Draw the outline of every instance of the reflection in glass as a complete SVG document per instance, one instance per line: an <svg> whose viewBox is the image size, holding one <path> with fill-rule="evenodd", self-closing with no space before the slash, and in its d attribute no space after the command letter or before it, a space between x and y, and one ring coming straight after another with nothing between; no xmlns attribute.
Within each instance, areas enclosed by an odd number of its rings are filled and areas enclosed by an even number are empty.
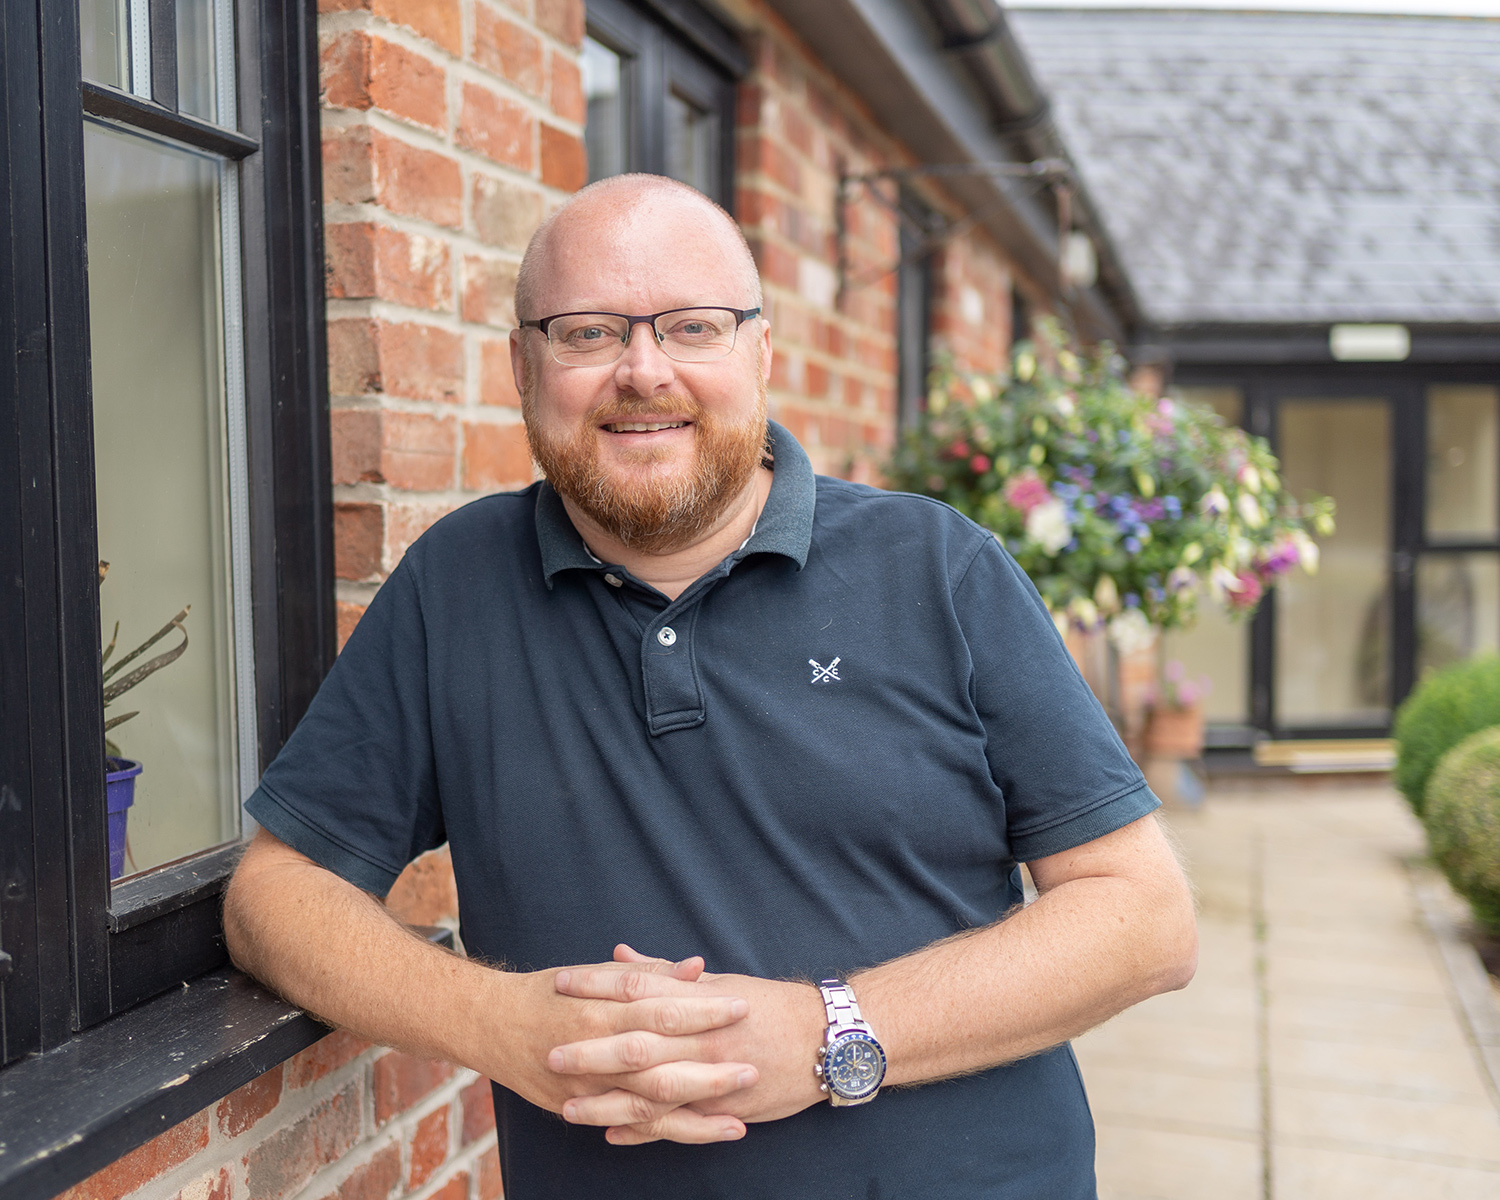
<svg viewBox="0 0 1500 1200"><path fill-rule="evenodd" d="M666 99L666 174L711 196L716 194L718 137L717 123L714 116L674 93L669 93Z"/></svg>
<svg viewBox="0 0 1500 1200"><path fill-rule="evenodd" d="M178 110L211 122L217 120L216 83L215 9L219 0L176 0L178 87Z"/></svg>
<svg viewBox="0 0 1500 1200"><path fill-rule="evenodd" d="M1316 492L1331 496L1337 504L1337 533L1320 541L1321 565L1315 577L1294 571L1279 579L1276 589L1275 711L1279 726L1378 727L1388 722L1390 701L1390 611L1388 582L1391 441L1389 407L1383 400L1285 400L1280 407L1280 457L1285 481L1295 494Z"/></svg>
<svg viewBox="0 0 1500 1200"><path fill-rule="evenodd" d="M589 182L623 173L628 169L629 127L628 97L625 88L626 62L622 56L591 37L586 37L580 63L583 87L587 104L585 135Z"/></svg>
<svg viewBox="0 0 1500 1200"><path fill-rule="evenodd" d="M1212 687L1204 702L1205 717L1212 723L1241 725L1249 722L1249 622L1231 622L1220 607L1205 596L1200 599L1199 616L1191 630L1169 632L1164 639L1165 658L1182 662L1189 679L1197 680L1206 676ZM1242 390L1232 387L1173 386L1168 393L1173 399L1206 407L1216 412L1228 425L1239 425L1243 420L1244 406Z"/></svg>
<svg viewBox="0 0 1500 1200"><path fill-rule="evenodd" d="M123 89L129 86L129 48L126 0L80 0L79 5L82 77L87 80Z"/></svg>
<svg viewBox="0 0 1500 1200"><path fill-rule="evenodd" d="M1419 561L1417 573L1417 679L1428 673L1481 653L1500 651L1500 553L1484 552L1455 554L1426 554Z"/></svg>
<svg viewBox="0 0 1500 1200"><path fill-rule="evenodd" d="M1494 539L1500 531L1500 424L1500 389L1490 386L1440 385L1427 388L1427 533L1429 537L1472 537Z"/></svg>
<svg viewBox="0 0 1500 1200"><path fill-rule="evenodd" d="M129 650L189 604L187 653L116 702L108 716L135 709L140 714L109 733L124 757L143 764L128 821L127 875L237 837L238 791L226 500L225 396L218 161L138 135L90 122L85 127L91 350L99 556L111 566L99 595L105 643L119 621L119 647Z"/></svg>

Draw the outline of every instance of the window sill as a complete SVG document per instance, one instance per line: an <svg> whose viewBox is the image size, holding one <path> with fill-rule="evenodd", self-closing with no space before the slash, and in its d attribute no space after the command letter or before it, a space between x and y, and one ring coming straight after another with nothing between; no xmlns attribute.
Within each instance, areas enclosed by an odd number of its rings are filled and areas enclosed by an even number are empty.
<svg viewBox="0 0 1500 1200"><path fill-rule="evenodd" d="M201 976L80 1034L50 1051L15 1063L0 1072L0 1194L8 1200L47 1200L328 1035L329 1028L233 969L227 967ZM452 945L449 930L423 927L420 931L439 944Z"/></svg>

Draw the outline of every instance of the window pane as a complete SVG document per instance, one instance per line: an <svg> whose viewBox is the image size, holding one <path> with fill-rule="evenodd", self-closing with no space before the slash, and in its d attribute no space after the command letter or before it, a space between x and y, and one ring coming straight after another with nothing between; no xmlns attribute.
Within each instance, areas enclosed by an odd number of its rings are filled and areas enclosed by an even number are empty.
<svg viewBox="0 0 1500 1200"><path fill-rule="evenodd" d="M717 156L718 142L716 117L674 93L669 93L666 99L666 173L673 178L690 185L709 196L717 195Z"/></svg>
<svg viewBox="0 0 1500 1200"><path fill-rule="evenodd" d="M1315 492L1331 496L1337 504L1337 533L1320 541L1321 561L1317 576L1289 572L1276 584L1276 716L1280 726L1383 726L1389 719L1390 606L1387 582L1390 547L1391 441L1388 403L1380 400L1298 400L1283 401L1280 410L1280 457L1285 481L1295 494Z"/></svg>
<svg viewBox="0 0 1500 1200"><path fill-rule="evenodd" d="M1500 468L1500 421L1496 421L1500 403L1500 390L1492 386L1440 385L1427 389L1427 536L1495 538L1500 531L1500 489L1496 489Z"/></svg>
<svg viewBox="0 0 1500 1200"><path fill-rule="evenodd" d="M1205 716L1212 723L1242 725L1249 722L1249 623L1245 621L1232 622L1222 608L1205 596L1200 598L1198 619L1190 629L1168 633L1163 638L1164 658L1181 662L1187 678L1195 682L1207 678L1210 688L1203 704Z"/></svg>
<svg viewBox="0 0 1500 1200"><path fill-rule="evenodd" d="M625 80L627 65L624 57L592 38L586 38L580 63L587 108L585 138L590 182L626 172L629 168L629 108Z"/></svg>
<svg viewBox="0 0 1500 1200"><path fill-rule="evenodd" d="M218 0L176 0L178 87L178 106L180 111L211 121L217 121L216 87L217 83L215 35Z"/></svg>
<svg viewBox="0 0 1500 1200"><path fill-rule="evenodd" d="M1500 555L1493 553L1469 553L1465 554L1428 554L1419 559L1417 578L1417 678L1477 654L1500 650Z"/></svg>
<svg viewBox="0 0 1500 1200"><path fill-rule="evenodd" d="M219 165L216 160L91 122L84 128L99 558L111 564L100 592L104 642L119 622L119 640L107 670L186 607L187 651L107 706L106 720L137 711L138 715L106 733L123 757L141 765L127 819L126 875L232 839L238 832L234 667L226 504L225 393L219 214ZM115 683L183 639L174 631L115 676Z"/></svg>
<svg viewBox="0 0 1500 1200"><path fill-rule="evenodd" d="M124 89L128 86L129 66L128 17L125 0L79 0L82 75L84 79Z"/></svg>

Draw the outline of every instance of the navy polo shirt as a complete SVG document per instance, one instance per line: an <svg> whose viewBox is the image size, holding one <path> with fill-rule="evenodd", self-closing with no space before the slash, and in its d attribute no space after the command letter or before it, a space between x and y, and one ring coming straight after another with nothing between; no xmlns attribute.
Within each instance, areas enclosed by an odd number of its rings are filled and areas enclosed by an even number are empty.
<svg viewBox="0 0 1500 1200"><path fill-rule="evenodd" d="M816 979L856 971L997 918L1022 899L1016 863L1064 851L1126 825L1158 806L1064 648L1034 588L992 535L939 502L817 476L787 431L773 425L774 481L753 536L674 601L587 550L547 483L477 501L441 520L412 546L377 596L247 809L276 836L361 887L383 895L413 856L450 842L468 952L524 970L608 960L617 941L672 960L702 953L712 971ZM509 1200L678 1197L1081 1198L1094 1196L1092 1122L1073 1055L1067 1046L963 1079L885 1092L873 1104L844 1110L820 1104L783 1121L754 1125L740 1143L610 1147L599 1128L575 1127L496 1087L501 1159Z"/></svg>

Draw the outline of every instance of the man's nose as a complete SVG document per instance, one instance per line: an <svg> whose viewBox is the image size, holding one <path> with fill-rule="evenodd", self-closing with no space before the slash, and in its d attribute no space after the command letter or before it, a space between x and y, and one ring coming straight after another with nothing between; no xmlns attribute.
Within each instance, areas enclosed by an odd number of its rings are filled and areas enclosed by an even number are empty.
<svg viewBox="0 0 1500 1200"><path fill-rule="evenodd" d="M640 321L633 325L627 335L626 345L616 365L617 381L641 395L648 395L671 384L675 376L674 363L663 351L657 339L654 327L650 322Z"/></svg>

